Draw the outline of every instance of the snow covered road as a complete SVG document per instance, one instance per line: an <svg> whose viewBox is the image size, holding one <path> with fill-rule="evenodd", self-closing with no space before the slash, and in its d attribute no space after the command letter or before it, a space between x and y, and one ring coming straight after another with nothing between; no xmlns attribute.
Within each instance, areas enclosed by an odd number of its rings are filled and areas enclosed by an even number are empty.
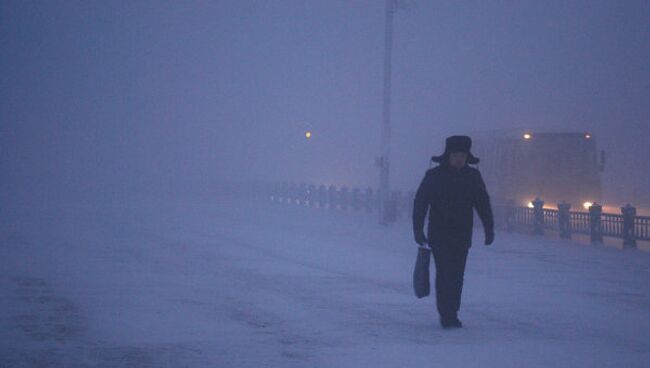
<svg viewBox="0 0 650 368"><path fill-rule="evenodd" d="M438 327L434 298L416 299L411 289L411 274L416 252L408 221L386 229L377 225L373 217L261 202L223 198L210 202L194 200L113 206L16 206L3 209L0 237L0 367L391 367L443 366L448 367L648 367L650 352L650 254L500 233L493 247L483 247L479 230L468 263L461 318L467 327L449 332Z"/></svg>

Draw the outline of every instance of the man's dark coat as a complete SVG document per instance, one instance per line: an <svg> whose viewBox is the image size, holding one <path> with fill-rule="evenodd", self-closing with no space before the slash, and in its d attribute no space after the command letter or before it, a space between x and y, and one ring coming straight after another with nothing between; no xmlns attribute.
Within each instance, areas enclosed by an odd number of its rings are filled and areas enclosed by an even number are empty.
<svg viewBox="0 0 650 368"><path fill-rule="evenodd" d="M489 199L484 182L479 171L467 165L459 169L450 166L448 162L443 162L442 164L427 171L417 191L414 202L413 219L413 231L416 239L424 239L423 227L427 211L429 212L428 233L428 242L431 246L442 245L465 247L470 248L472 241L473 215L473 208L476 208L485 230L486 234L493 234L494 229L492 212Z"/></svg>

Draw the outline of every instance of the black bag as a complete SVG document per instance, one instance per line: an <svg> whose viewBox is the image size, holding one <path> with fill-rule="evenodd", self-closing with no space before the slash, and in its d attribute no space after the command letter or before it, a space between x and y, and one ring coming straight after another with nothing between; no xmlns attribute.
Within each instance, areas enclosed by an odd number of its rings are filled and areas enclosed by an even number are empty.
<svg viewBox="0 0 650 368"><path fill-rule="evenodd" d="M425 246L419 246L413 277L413 286L416 297L421 298L428 296L430 293L430 276L429 271L431 255L431 251L429 247Z"/></svg>

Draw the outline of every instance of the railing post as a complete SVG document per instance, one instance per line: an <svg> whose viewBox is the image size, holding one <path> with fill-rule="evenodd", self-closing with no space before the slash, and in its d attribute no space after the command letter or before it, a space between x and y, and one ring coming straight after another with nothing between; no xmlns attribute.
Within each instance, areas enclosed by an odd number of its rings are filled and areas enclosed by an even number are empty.
<svg viewBox="0 0 650 368"><path fill-rule="evenodd" d="M314 184L310 184L308 187L307 192L307 197L308 205L312 207L316 206L315 205L316 199L315 201L316 195L316 187Z"/></svg>
<svg viewBox="0 0 650 368"><path fill-rule="evenodd" d="M364 200L364 206L366 210L367 213L371 213L374 205L374 197L372 188L368 187L365 191Z"/></svg>
<svg viewBox="0 0 650 368"><path fill-rule="evenodd" d="M289 203L294 204L299 202L299 198L298 189L299 191L297 184L293 183L290 183L289 190L290 191L289 196Z"/></svg>
<svg viewBox="0 0 650 368"><path fill-rule="evenodd" d="M598 204L594 203L589 209L590 221L590 227L591 243L602 243L603 241L601 213L602 215L602 206Z"/></svg>
<svg viewBox="0 0 650 368"><path fill-rule="evenodd" d="M560 236L562 238L569 239L571 238L570 219L570 211L571 205L563 201L562 203L558 204L558 220Z"/></svg>
<svg viewBox="0 0 650 368"><path fill-rule="evenodd" d="M336 209L336 197L337 191L335 186L331 185L328 188L328 201L329 209L331 210Z"/></svg>
<svg viewBox="0 0 650 368"><path fill-rule="evenodd" d="M393 190L391 194L391 199L394 203L394 212L395 210L394 219L393 223L397 219L401 217L401 213L403 208L402 201L402 196L401 191L397 190Z"/></svg>
<svg viewBox="0 0 650 368"><path fill-rule="evenodd" d="M281 184L279 183L273 183L272 185L271 183L270 190L271 194L270 197L272 201L277 202L279 201L279 198L281 190Z"/></svg>
<svg viewBox="0 0 650 368"><path fill-rule="evenodd" d="M515 208L515 201L511 199L506 201L506 207L505 211L506 221L506 231L509 232L513 232L515 228L515 220L516 222L515 213L516 209Z"/></svg>
<svg viewBox="0 0 650 368"><path fill-rule="evenodd" d="M326 205L327 201L327 191L325 186L321 184L318 188L318 207L323 209Z"/></svg>
<svg viewBox="0 0 650 368"><path fill-rule="evenodd" d="M287 182L283 182L281 186L280 193L280 199L279 201L284 203L288 203L289 199L289 193L290 193L289 189L289 185Z"/></svg>
<svg viewBox="0 0 650 368"><path fill-rule="evenodd" d="M628 204L624 207L621 207L621 211L623 216L623 248L636 248L637 246L636 241L635 226L636 208Z"/></svg>
<svg viewBox="0 0 650 368"><path fill-rule="evenodd" d="M533 234L536 235L544 235L544 213L543 211L544 201L538 198L533 201Z"/></svg>
<svg viewBox="0 0 650 368"><path fill-rule="evenodd" d="M360 208L360 189L358 188L353 188L352 192L351 193L351 197L352 207L355 212L359 210Z"/></svg>
<svg viewBox="0 0 650 368"><path fill-rule="evenodd" d="M340 206L343 211L347 211L347 210L349 203L349 197L348 195L349 191L347 187L342 187L339 192L339 198Z"/></svg>
<svg viewBox="0 0 650 368"><path fill-rule="evenodd" d="M515 213L516 209L515 208L515 201L512 199L508 199L506 202L506 231L510 233L514 231L515 229L515 220L516 222Z"/></svg>
<svg viewBox="0 0 650 368"><path fill-rule="evenodd" d="M308 204L307 203L308 197L307 199L308 194L307 189L307 184L303 183L299 185L298 189L298 193L297 204L304 205Z"/></svg>
<svg viewBox="0 0 650 368"><path fill-rule="evenodd" d="M385 209L383 215L382 221L381 223L385 225L392 224L390 223L395 223L397 219L397 204L395 199L393 195L385 204Z"/></svg>

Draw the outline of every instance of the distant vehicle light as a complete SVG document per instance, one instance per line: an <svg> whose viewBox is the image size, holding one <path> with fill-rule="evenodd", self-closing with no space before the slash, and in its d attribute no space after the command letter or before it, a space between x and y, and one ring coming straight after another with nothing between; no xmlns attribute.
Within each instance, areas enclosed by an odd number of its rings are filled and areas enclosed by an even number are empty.
<svg viewBox="0 0 650 368"><path fill-rule="evenodd" d="M523 138L526 140L530 140L532 137L532 135L528 133L524 133L526 134L523 134Z"/></svg>
<svg viewBox="0 0 650 368"><path fill-rule="evenodd" d="M586 210L590 210L588 209L594 204L591 202L587 201L583 203L583 206Z"/></svg>
<svg viewBox="0 0 650 368"><path fill-rule="evenodd" d="M309 131L308 130L305 134L305 137L308 139L310 139L312 135L313 134Z"/></svg>
<svg viewBox="0 0 650 368"><path fill-rule="evenodd" d="M585 138L587 139L591 139L592 138L591 134L587 134L589 133L585 134Z"/></svg>

